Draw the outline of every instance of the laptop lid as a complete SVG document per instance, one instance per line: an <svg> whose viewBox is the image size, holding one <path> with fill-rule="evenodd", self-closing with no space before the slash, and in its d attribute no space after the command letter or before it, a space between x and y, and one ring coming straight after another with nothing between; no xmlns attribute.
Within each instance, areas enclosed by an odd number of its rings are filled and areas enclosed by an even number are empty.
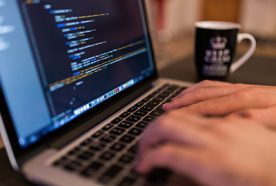
<svg viewBox="0 0 276 186"><path fill-rule="evenodd" d="M5 136L9 139L15 159L28 153L45 143L51 141L50 135L54 134L59 135L63 128L69 128L75 125L82 125L81 120L93 116L99 108L108 108L113 101L133 90L144 83L157 77L152 48L145 13L144 0L19 0L0 0L0 84L1 88L0 95L1 112Z"/></svg>

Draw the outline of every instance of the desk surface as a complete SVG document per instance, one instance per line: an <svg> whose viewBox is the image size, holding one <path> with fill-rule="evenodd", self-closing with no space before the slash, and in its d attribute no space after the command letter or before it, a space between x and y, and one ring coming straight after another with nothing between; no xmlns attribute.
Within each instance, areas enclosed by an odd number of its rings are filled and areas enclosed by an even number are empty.
<svg viewBox="0 0 276 186"><path fill-rule="evenodd" d="M260 84L261 85L276 85L276 58L272 57L254 56L248 63L243 66L233 74L229 77L228 81L234 83ZM160 71L160 75L163 77L173 78L193 82L197 82L197 78L195 72L195 67L193 57L189 56L189 57L185 58L174 63L168 66L163 70Z"/></svg>
<svg viewBox="0 0 276 186"><path fill-rule="evenodd" d="M255 84L272 85L276 85L276 59L272 57L261 57L255 56L250 62L244 66L229 78L230 83L231 82L248 83ZM194 68L193 57L188 57L186 58L172 63L163 70L161 70L160 74L162 77L173 78L187 81L196 82L196 77ZM0 172L0 185L13 186L21 185L22 186L28 186L33 185L26 181L20 174L14 172L11 168L9 164L5 153L3 149L0 152L0 163L1 167ZM0 143L1 146L1 140Z"/></svg>

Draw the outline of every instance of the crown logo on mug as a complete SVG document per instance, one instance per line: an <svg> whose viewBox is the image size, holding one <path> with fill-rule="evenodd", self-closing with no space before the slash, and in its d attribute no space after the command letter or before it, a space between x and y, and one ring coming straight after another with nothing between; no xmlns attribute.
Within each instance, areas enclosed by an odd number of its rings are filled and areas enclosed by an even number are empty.
<svg viewBox="0 0 276 186"><path fill-rule="evenodd" d="M247 62L252 55L253 55L256 48L256 42L255 38L251 34L245 33L240 33L241 25L237 23L228 22L212 21L202 21L196 23L196 36L195 57L196 65L199 79L225 80L230 74L234 72ZM249 40L251 44L248 50L242 57L235 61L232 60L235 59L235 52L238 44L244 40Z"/></svg>
<svg viewBox="0 0 276 186"><path fill-rule="evenodd" d="M227 42L227 38L218 36L213 38L212 37L211 42L210 40L213 49L220 50L225 49L226 46L228 41Z"/></svg>

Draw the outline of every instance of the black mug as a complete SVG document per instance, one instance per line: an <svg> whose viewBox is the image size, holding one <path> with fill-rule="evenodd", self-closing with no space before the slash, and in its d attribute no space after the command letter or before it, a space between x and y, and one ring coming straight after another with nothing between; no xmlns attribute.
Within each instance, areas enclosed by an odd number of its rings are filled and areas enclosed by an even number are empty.
<svg viewBox="0 0 276 186"><path fill-rule="evenodd" d="M249 58L253 55L256 49L256 41L254 37L250 34L246 33L239 33L241 26L240 24L228 22L208 21L196 22L196 33L195 54L195 58L198 76L200 80L208 79L211 80L226 80L229 75L234 72L247 62ZM244 40L250 40L251 45L248 51L239 59L235 62L233 62L236 50L237 44Z"/></svg>

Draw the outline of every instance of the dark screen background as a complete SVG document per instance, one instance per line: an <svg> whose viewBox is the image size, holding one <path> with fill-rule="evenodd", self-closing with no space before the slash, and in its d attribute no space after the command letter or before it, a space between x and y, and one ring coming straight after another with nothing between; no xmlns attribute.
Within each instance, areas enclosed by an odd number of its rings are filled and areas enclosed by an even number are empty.
<svg viewBox="0 0 276 186"><path fill-rule="evenodd" d="M70 110L75 109L100 96L131 79L153 72L153 67L152 60L149 56L151 55L142 21L141 8L138 0L44 0L37 3L25 4L26 12L32 33L32 37L34 40L34 47L39 56L38 65L41 71L41 75L45 80L45 91L49 92L53 116ZM68 51L67 40L64 36L65 33L61 32L61 28L58 28L55 20L55 16L49 12L52 10L63 10L69 9L72 11L63 15L70 16L84 16L86 15L108 13L108 16L94 17L92 23L86 24L84 30L95 29L96 31L86 35L82 38L93 37L93 40L87 42L86 45L105 41L105 44L86 49L85 54L80 57L82 59L97 55L138 41L144 41L143 43L128 49L116 52L113 57L124 55L126 53L145 47L148 51L111 65L99 72L51 92L48 85L75 75L76 71L72 71L71 64L74 60L69 57ZM98 63L83 68L78 71L80 71L98 64ZM105 59L99 63L105 62Z"/></svg>

